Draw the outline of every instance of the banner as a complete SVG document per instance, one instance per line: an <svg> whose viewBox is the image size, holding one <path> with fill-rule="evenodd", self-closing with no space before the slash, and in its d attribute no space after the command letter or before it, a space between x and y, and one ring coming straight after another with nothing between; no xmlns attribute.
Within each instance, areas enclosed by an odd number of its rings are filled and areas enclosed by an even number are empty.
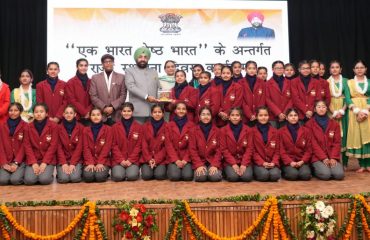
<svg viewBox="0 0 370 240"><path fill-rule="evenodd" d="M230 64L236 60L244 64L249 60L254 60L261 66L267 67L271 76L271 63L276 60L289 61L289 48L287 14L287 1L261 1L205 0L201 1L185 0L139 0L135 1L123 0L48 0L48 61L57 61L61 68L60 79L67 80L75 74L76 68L75 63L78 58L87 58L90 64L89 71L89 76L102 71L100 59L103 54L108 53L115 56L115 71L124 72L126 68L132 67L135 63L133 56L135 49L142 46L148 47L152 54L149 66L156 69L160 75L164 75L163 65L166 60L175 60L178 68L189 72L187 79L191 79L191 66L198 63L203 64L207 71L212 71L213 64L218 63Z"/></svg>

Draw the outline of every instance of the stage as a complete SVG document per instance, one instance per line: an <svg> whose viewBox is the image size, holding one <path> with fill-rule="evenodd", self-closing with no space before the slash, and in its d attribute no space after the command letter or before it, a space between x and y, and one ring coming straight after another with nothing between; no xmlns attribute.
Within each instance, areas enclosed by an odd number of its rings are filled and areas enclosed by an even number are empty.
<svg viewBox="0 0 370 240"><path fill-rule="evenodd" d="M217 183L205 183L158 181L115 182L109 181L105 183L54 184L47 186L6 186L0 187L0 202L46 201L55 200L61 201L66 200L80 200L84 198L93 201L155 199L167 200L174 199L190 199L221 198L234 196L259 194L263 196L270 195L322 195L370 192L370 172L358 174L353 171L356 167L353 163L343 181L320 181L314 178L307 182L300 181L294 182L284 180L274 183L263 183L254 181L250 183L230 183L225 181ZM211 202L192 203L191 207L202 223L212 231L222 236L234 236L239 234L252 224L264 205L264 201L209 201ZM78 213L81 206L75 204L71 206L49 205L45 202L40 206L9 207L12 214L25 228L40 234L50 234L58 232L64 229ZM156 212L159 231L152 235L152 239L163 240L169 228L171 215L175 204L171 203L163 204L146 204L147 207L152 209ZM293 200L295 201L284 200L283 206L290 223L293 232L298 236L299 230L300 209L304 201ZM101 211L101 218L106 230L108 239L122 239L113 233L112 223L117 210L114 204L97 206ZM351 201L344 198L342 199L327 200L334 208L337 214L338 227L343 223L348 211ZM12 232L15 239L26 239L18 232ZM65 239L72 239L75 234L69 234ZM184 230L184 239L189 239L187 235ZM357 239L354 232L351 239Z"/></svg>

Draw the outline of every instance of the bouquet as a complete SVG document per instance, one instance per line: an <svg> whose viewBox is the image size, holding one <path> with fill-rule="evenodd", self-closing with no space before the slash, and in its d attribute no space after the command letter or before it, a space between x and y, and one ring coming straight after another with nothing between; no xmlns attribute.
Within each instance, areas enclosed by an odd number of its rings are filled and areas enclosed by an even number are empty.
<svg viewBox="0 0 370 240"><path fill-rule="evenodd" d="M152 210L147 209L143 204L126 204L119 207L120 211L114 218L113 225L115 233L123 233L123 239L128 240L130 239L135 240L150 240L150 236L151 232L159 230L156 223L155 218L156 213Z"/></svg>
<svg viewBox="0 0 370 240"><path fill-rule="evenodd" d="M333 207L329 205L325 205L324 201L315 201L310 204L303 207L301 213L303 220L300 224L301 228L302 239L315 240L333 240L335 239L334 235L336 226L336 222Z"/></svg>

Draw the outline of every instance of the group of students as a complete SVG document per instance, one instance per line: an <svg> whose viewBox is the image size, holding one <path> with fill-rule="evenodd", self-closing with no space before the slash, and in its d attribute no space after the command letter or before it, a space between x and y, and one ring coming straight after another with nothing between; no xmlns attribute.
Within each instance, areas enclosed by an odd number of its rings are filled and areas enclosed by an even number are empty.
<svg viewBox="0 0 370 240"><path fill-rule="evenodd" d="M28 124L23 120L25 99L11 103L0 129L0 184L48 184L53 181L54 167L57 166L57 179L59 183L86 181L106 181L110 174L113 181L136 180L141 176L144 180L155 179L185 180L208 181L219 181L224 177L230 181L276 181L282 177L291 180L309 180L312 174L323 180L345 178L342 163L347 166L348 156L358 158L360 163L359 172L370 171L370 121L369 117L370 97L369 81L365 75L367 70L363 61L357 61L354 67L355 77L351 81L341 77L341 65L337 60L330 63L331 77L326 81L319 76L320 62L315 61L299 63L299 76L290 80L285 74L295 68L276 60L272 65L273 77L267 82L256 76L257 64L251 60L246 63L246 77L241 76L241 63L235 62L230 66L214 65L214 78L199 65L193 67L193 79L188 84L185 71L179 70L174 71L170 104L153 104L150 121L142 125L135 121L133 115L134 106L127 101L120 109L122 118L111 127L103 124L105 116L101 109L92 106L83 114L72 104L66 106L61 103L51 112L45 99L33 106L32 122ZM64 90L60 88L62 81L54 81L60 68L57 64L48 64L48 79L38 84L45 84L50 93L43 95L51 98L64 95ZM88 87L88 78L77 71L77 79L86 93ZM81 126L81 118L90 122L90 126ZM170 122L165 121L165 112L170 112ZM166 61L165 70L170 65L174 61ZM27 70L20 75L27 75ZM31 109L26 116L30 116Z"/></svg>

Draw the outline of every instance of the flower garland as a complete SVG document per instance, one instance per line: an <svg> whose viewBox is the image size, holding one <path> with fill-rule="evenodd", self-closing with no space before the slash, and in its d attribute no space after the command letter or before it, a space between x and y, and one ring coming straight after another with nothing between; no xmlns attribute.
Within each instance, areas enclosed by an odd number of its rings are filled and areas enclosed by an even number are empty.
<svg viewBox="0 0 370 240"><path fill-rule="evenodd" d="M50 235L43 236L29 231L17 222L17 221L12 215L6 206L2 205L0 209L4 217L0 219L1 228L2 232L2 236L6 239L10 239L10 234L6 229L4 225L4 221L9 221L9 224L14 227L17 231L21 232L24 236L30 239L47 240L55 240L63 238L73 230L79 222L85 222L84 228L80 239L86 239L87 233L89 234L89 239L94 240L98 239L99 240L107 239L105 235L101 233L98 223L98 219L96 215L96 207L95 203L87 202L82 207L78 214L66 228L62 231L58 233ZM86 222L84 216L87 209L88 209L88 213ZM97 236L95 238L95 232Z"/></svg>
<svg viewBox="0 0 370 240"><path fill-rule="evenodd" d="M356 91L363 95L367 92L368 88L368 81L366 76L364 76L364 87L362 90L359 84L359 82L356 75L355 77L354 77L354 78L356 89Z"/></svg>
<svg viewBox="0 0 370 240"><path fill-rule="evenodd" d="M342 75L339 75L339 82L338 82L339 84L338 91L336 91L336 87L334 78L331 76L330 75L329 82L330 80L330 85L332 96L336 97L337 98L338 98L342 96L343 88L343 80Z"/></svg>
<svg viewBox="0 0 370 240"><path fill-rule="evenodd" d="M174 225L173 231L170 237L170 240L176 240L177 236L178 221L177 219Z"/></svg>

